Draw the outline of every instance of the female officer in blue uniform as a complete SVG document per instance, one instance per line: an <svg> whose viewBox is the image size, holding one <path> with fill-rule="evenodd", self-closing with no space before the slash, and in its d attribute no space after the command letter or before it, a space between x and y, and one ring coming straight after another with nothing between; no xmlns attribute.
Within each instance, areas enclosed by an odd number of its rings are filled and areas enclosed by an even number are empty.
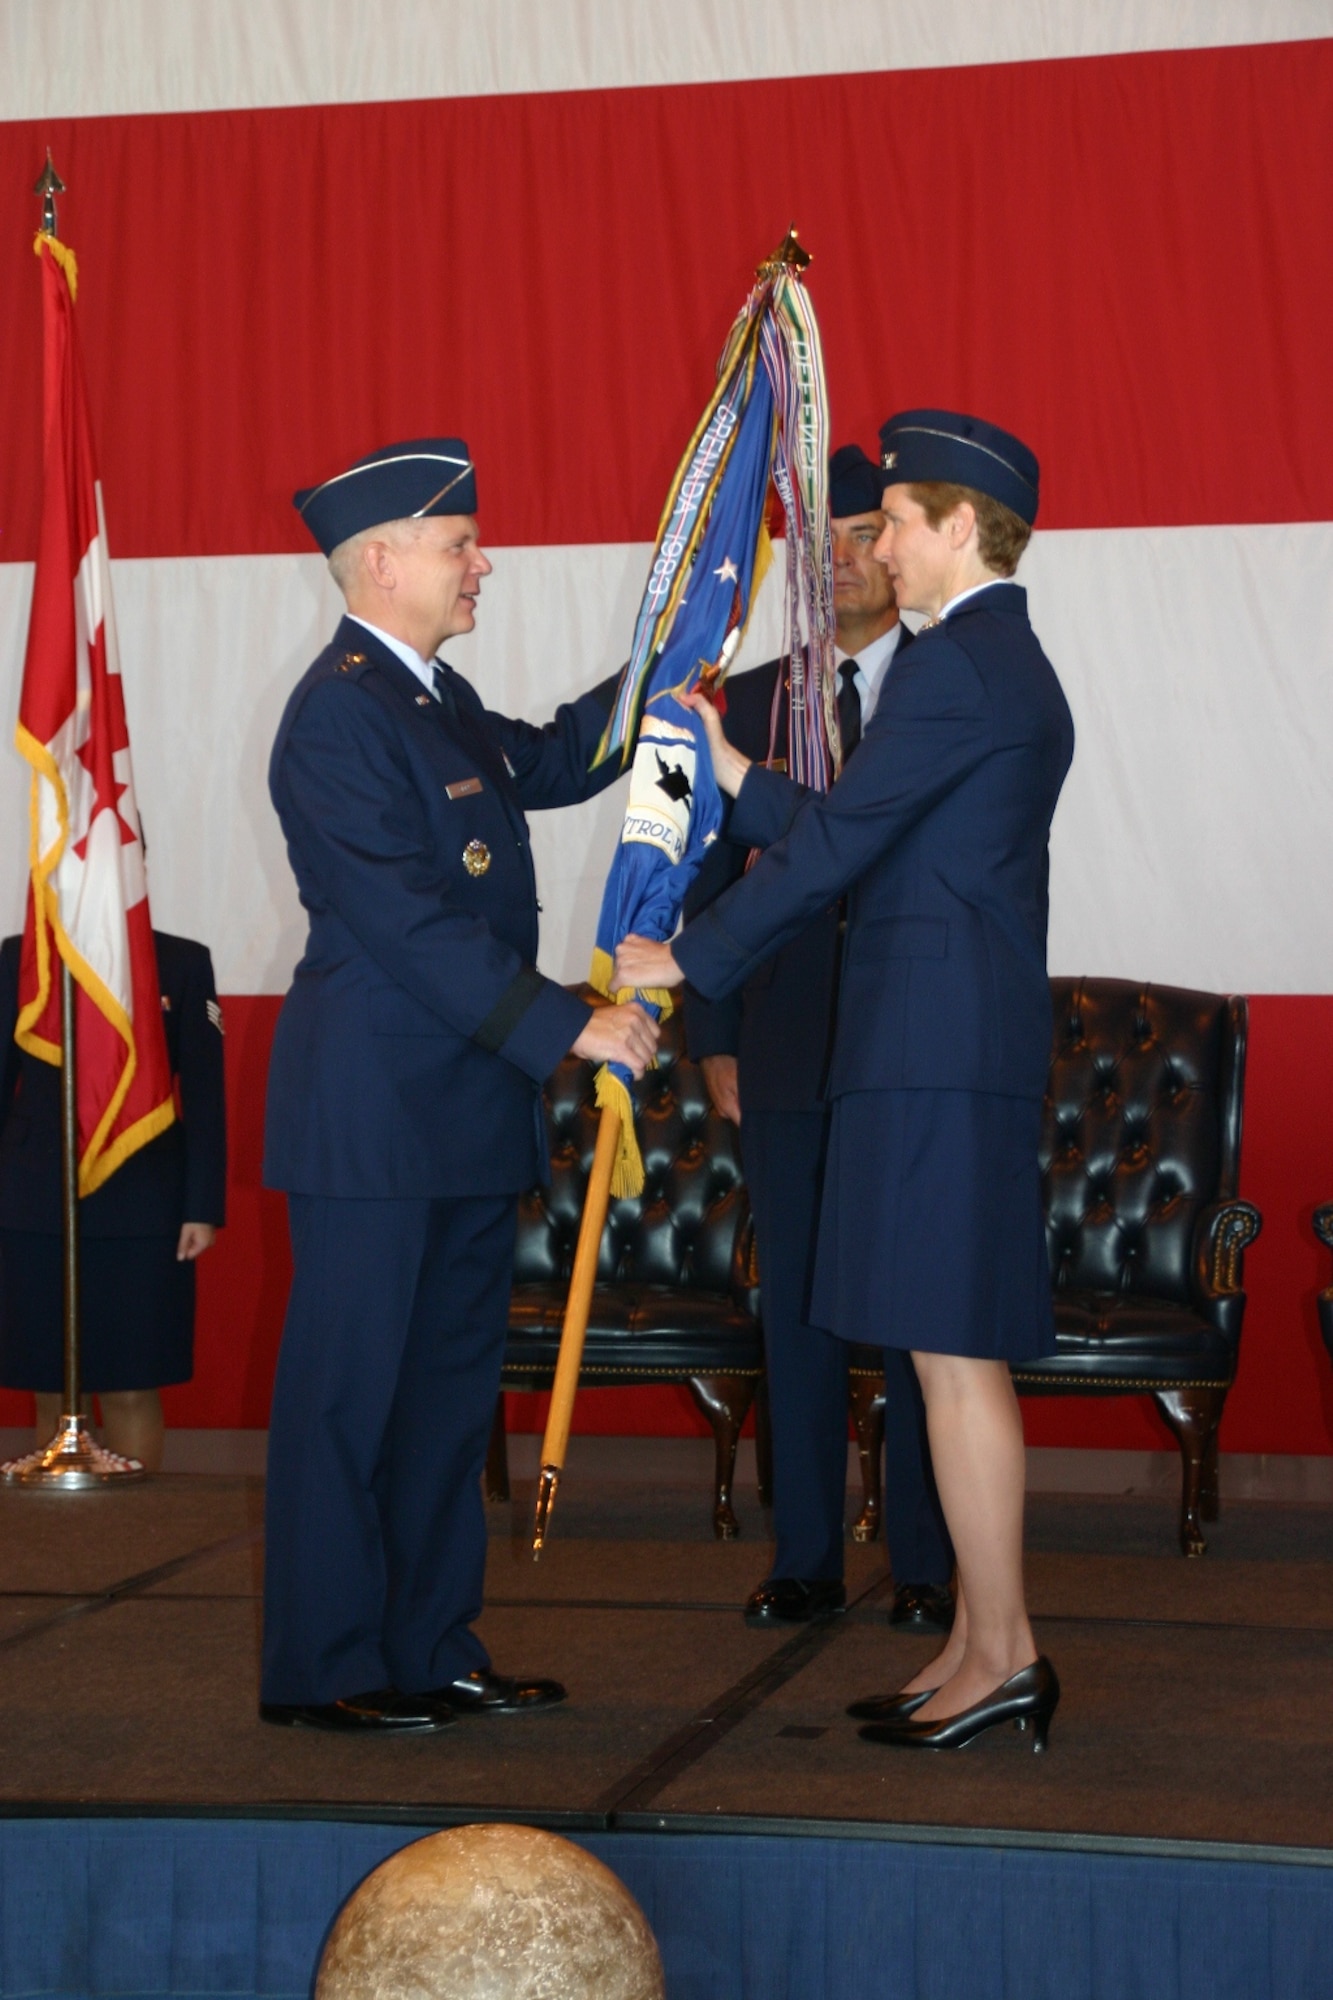
<svg viewBox="0 0 1333 2000"><path fill-rule="evenodd" d="M640 988L688 980L708 996L729 992L842 891L850 895L830 1093L834 1103L810 1318L846 1338L910 1349L922 1385L938 1491L957 1556L959 1587L954 1629L937 1658L902 1690L852 1706L872 1740L915 1747L958 1747L995 1722L1020 1720L1042 1749L1059 1690L1050 1662L1037 1656L1022 1589L1023 1433L1007 1364L1055 1347L1036 1153L1052 1023L1045 963L1049 826L1074 747L1069 707L1027 619L1026 592L1009 581L1037 514L1038 462L1017 438L975 418L926 409L898 414L881 429L886 527L875 552L887 565L901 609L925 613L928 622L891 675L855 758L827 795L810 795L733 751L703 703L720 784L735 796L730 835L766 850L750 873L667 946L629 940L617 957L616 984Z"/></svg>

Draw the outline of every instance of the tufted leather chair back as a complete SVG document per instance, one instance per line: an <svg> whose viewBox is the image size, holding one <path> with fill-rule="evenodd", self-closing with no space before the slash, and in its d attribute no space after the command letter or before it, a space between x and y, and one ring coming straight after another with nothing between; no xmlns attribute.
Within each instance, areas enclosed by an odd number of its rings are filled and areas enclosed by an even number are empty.
<svg viewBox="0 0 1333 2000"><path fill-rule="evenodd" d="M739 1294L748 1288L749 1211L734 1128L713 1110L699 1069L682 1054L682 1016L678 1009L663 1025L658 1064L635 1086L636 1128L646 1169L642 1196L611 1203L599 1253L598 1282ZM550 1186L525 1196L520 1206L515 1272L516 1285L560 1283L570 1275L599 1122L590 1063L570 1056L559 1067L546 1086L545 1103L552 1157Z"/></svg>
<svg viewBox="0 0 1333 2000"><path fill-rule="evenodd" d="M1058 1305L1060 1292L1141 1293L1186 1303L1191 1295L1191 1265L1195 1223L1205 1204L1237 1194L1244 1054L1244 1003L1210 994L1109 979L1051 979L1054 1031L1041 1149L1048 1246Z"/></svg>

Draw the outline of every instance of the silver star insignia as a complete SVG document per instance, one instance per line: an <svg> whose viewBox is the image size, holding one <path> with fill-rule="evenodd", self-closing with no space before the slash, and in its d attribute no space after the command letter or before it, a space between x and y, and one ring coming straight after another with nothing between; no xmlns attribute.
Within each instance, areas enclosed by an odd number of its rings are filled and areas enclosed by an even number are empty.
<svg viewBox="0 0 1333 2000"><path fill-rule="evenodd" d="M738 567L730 557L726 557L723 562L713 573L722 582L738 581Z"/></svg>

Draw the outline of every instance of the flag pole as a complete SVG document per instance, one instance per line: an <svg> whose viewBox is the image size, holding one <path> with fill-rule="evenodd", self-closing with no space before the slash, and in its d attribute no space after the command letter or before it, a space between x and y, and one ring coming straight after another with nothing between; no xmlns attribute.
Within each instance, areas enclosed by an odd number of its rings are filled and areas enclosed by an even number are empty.
<svg viewBox="0 0 1333 2000"><path fill-rule="evenodd" d="M77 1067L76 1062L76 988L70 967L61 959L61 1146L63 1319L63 1386L62 1409L56 1433L45 1446L3 1467L6 1483L49 1491L78 1491L145 1476L143 1464L107 1450L94 1439L81 1409L81 1314L79 1248ZM42 232L57 238L55 195L65 191L48 150L45 167L32 192L43 197Z"/></svg>
<svg viewBox="0 0 1333 2000"><path fill-rule="evenodd" d="M747 621L751 593L768 562L762 511L770 480L776 481L792 534L802 534L801 555L788 542L788 622L794 635L805 617L830 671L832 666L832 580L823 479L827 417L820 341L812 312L802 302L800 276L811 260L793 225L775 251L756 268L754 285L728 336L712 393L671 486L632 647L598 755L608 755L639 738L640 728L663 731L655 756L661 778L644 777L674 804L689 799L688 813L661 824L668 807L636 797L633 776L624 833L606 886L594 953L592 983L608 997L614 989L614 951L626 933L647 927L635 915L649 912L653 935L668 936L705 843L716 836L720 805L694 719L678 701L686 686L712 687L725 673ZM565 1460L600 1246L612 1188L620 1195L643 1183L628 1094L612 1066L597 1088L601 1112L542 1447L533 1531L534 1560L542 1553ZM810 727L818 789L825 789L827 753L825 700ZM677 701L677 720L645 721L646 703ZM663 760L692 736L703 767ZM695 826L699 807L692 788L706 771L705 815L717 815L706 830ZM662 876L693 855L678 895L666 894ZM643 850L656 848L666 863L653 856L641 867ZM676 621L687 601L695 605L689 619ZM725 593L720 597L704 579L710 573ZM622 858L632 850L640 857L622 870ZM654 881L661 901L647 898Z"/></svg>
<svg viewBox="0 0 1333 2000"><path fill-rule="evenodd" d="M559 1480L564 1466L596 1274L600 1245L609 1205L611 1181L619 1144L621 1113L610 1104L600 1111L596 1144L584 1204L563 1324L558 1358L543 1441L533 1532L533 1557L538 1561L544 1546Z"/></svg>

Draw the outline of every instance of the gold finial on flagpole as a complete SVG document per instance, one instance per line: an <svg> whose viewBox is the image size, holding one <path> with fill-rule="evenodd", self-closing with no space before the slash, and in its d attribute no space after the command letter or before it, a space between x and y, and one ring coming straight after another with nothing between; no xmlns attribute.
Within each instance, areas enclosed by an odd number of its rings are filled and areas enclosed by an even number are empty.
<svg viewBox="0 0 1333 2000"><path fill-rule="evenodd" d="M42 232L54 238L58 237L55 195L66 192L66 187L54 167L51 151L48 146L44 168L33 188L33 194L43 196Z"/></svg>
<svg viewBox="0 0 1333 2000"><path fill-rule="evenodd" d="M774 277L783 266L795 276L800 276L812 261L812 254L799 243L797 229L793 222L781 244L756 270L757 278Z"/></svg>

